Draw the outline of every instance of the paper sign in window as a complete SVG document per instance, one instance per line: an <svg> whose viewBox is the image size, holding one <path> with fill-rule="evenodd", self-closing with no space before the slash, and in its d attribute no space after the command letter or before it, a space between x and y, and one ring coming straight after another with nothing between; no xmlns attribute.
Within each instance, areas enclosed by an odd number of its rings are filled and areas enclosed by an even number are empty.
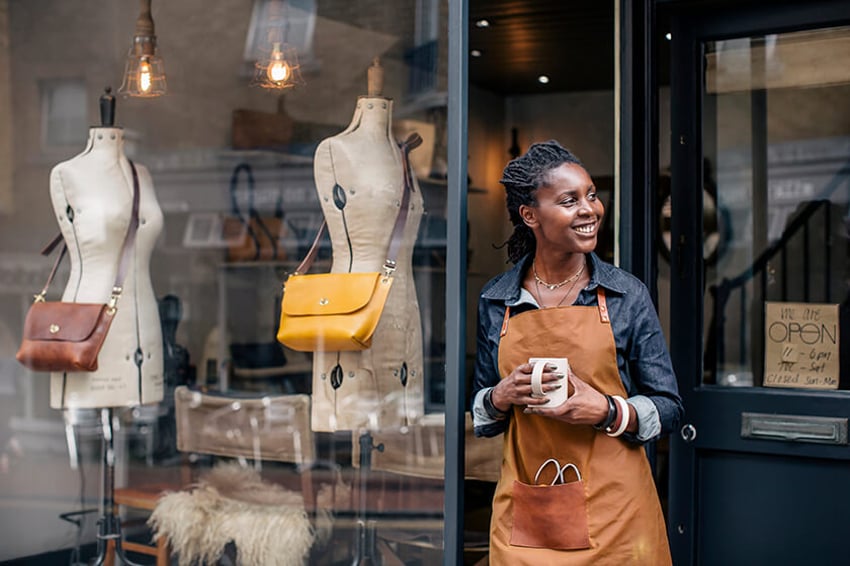
<svg viewBox="0 0 850 566"><path fill-rule="evenodd" d="M839 306L834 304L773 302L765 302L765 365L764 386L821 389L837 389L839 381Z"/></svg>

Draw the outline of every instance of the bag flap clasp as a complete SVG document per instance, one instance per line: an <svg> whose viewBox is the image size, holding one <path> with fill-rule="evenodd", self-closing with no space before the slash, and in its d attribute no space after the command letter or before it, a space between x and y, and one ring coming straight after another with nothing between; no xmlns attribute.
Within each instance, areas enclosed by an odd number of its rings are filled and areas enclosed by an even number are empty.
<svg viewBox="0 0 850 566"><path fill-rule="evenodd" d="M363 273L329 273L305 275L290 275L285 284L282 305L283 312L289 316L307 316L345 314L355 312L366 306L370 301L376 287L383 276L377 272L367 272Z"/></svg>
<svg viewBox="0 0 850 566"><path fill-rule="evenodd" d="M31 305L26 317L23 334L24 338L32 340L52 341L82 342L90 337L97 327L100 320L102 311L109 308L106 304L86 303L46 302L36 302ZM106 316L112 316L107 311Z"/></svg>

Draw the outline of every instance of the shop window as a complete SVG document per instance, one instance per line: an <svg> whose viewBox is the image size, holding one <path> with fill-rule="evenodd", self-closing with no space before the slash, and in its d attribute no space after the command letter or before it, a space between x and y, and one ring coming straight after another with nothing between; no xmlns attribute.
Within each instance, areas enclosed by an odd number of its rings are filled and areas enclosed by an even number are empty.
<svg viewBox="0 0 850 566"><path fill-rule="evenodd" d="M446 361L446 313L447 195L456 188L446 184L447 1L253 0L249 2L152 1L157 50L167 74L168 91L159 97L102 96L108 84L116 95L140 3L107 9L52 0L38 14L25 3L0 1L0 143L7 125L16 136L9 167L16 210L0 220L0 265L14 278L0 286L0 318L9 329L0 333L0 455L7 454L9 473L20 480L23 506L42 485L57 485L56 505L46 506L0 538L0 562L60 550L79 556L51 561L95 562L97 524L106 526L110 540L152 540L146 522L101 522L107 477L114 477L115 503L131 519L152 509L133 508L126 495L142 492L147 508L156 503L165 483L177 493L226 463L296 495L316 533L308 556L291 544L298 563L320 564L348 562L441 563L444 524L459 518L443 516ZM13 360L34 294L42 288L53 264L37 251L59 229L70 247L49 291L48 300L103 301L99 276L113 270L134 209L139 223L117 313L94 372L31 372ZM373 273L393 254L392 289L368 349L317 347L306 352L278 342L284 285L308 254L324 220L329 225L308 275ZM69 512L78 548L70 549L68 529L56 516ZM99 447L109 435L115 459L104 464ZM301 74L294 86L274 77L284 68ZM8 82L3 82L3 39L9 37ZM272 529L250 529L260 544L283 543L260 538ZM137 193L128 159L133 160L139 180ZM244 552L252 544L242 539L232 552ZM98 112L114 100L115 113ZM63 58L47 49L62 44ZM258 68L271 80L260 84Z"/></svg>
<svg viewBox="0 0 850 566"><path fill-rule="evenodd" d="M79 145L87 128L87 94L85 82L81 79L63 79L42 82L41 87L43 135L43 147L48 148L55 148Z"/></svg>

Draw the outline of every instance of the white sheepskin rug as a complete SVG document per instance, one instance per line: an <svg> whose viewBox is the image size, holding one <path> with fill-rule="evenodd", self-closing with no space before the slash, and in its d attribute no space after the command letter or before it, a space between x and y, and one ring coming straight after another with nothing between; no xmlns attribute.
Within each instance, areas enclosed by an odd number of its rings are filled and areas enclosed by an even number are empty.
<svg viewBox="0 0 850 566"><path fill-rule="evenodd" d="M236 547L238 564L245 566L298 566L304 564L314 539L314 534L304 508L302 495L263 481L255 470L229 463L218 465L187 491L171 492L162 496L148 521L154 533L154 540L165 537L179 561L180 566L214 564L222 557L226 544L232 541Z"/></svg>

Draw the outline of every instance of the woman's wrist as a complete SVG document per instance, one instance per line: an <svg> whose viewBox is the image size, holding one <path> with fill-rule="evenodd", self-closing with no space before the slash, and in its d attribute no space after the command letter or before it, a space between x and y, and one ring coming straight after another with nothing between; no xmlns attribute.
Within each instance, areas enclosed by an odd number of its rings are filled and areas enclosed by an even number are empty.
<svg viewBox="0 0 850 566"><path fill-rule="evenodd" d="M484 393L483 400L483 406L492 419L501 420L508 417L510 408L502 409L495 404L493 397L496 388L492 387Z"/></svg>
<svg viewBox="0 0 850 566"><path fill-rule="evenodd" d="M604 417L593 426L596 430L603 431L610 427L617 416L617 407L615 402L610 395L604 395L606 403L606 413Z"/></svg>

